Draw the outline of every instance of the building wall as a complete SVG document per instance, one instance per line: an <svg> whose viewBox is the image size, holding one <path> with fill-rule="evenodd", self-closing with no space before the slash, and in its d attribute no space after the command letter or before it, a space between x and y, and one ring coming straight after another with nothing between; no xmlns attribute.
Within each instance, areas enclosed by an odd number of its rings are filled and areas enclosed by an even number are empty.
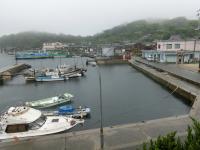
<svg viewBox="0 0 200 150"><path fill-rule="evenodd" d="M200 51L200 41L196 41L196 45L194 40L190 40L188 41L158 41L157 44L157 50L162 51L176 51L180 50L195 51L193 50L197 51ZM171 48L170 46L171 44Z"/></svg>
<svg viewBox="0 0 200 150"><path fill-rule="evenodd" d="M114 56L114 48L112 47L110 48L102 48L102 56L107 56L105 57Z"/></svg>
<svg viewBox="0 0 200 150"><path fill-rule="evenodd" d="M63 44L59 42L54 42L56 43L43 43L43 48L41 49L46 50L53 50L60 49L64 48L64 45Z"/></svg>

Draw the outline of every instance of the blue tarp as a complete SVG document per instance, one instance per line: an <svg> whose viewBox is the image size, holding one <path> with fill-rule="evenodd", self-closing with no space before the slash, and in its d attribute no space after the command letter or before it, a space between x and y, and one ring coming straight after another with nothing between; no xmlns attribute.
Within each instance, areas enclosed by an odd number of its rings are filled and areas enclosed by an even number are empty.
<svg viewBox="0 0 200 150"><path fill-rule="evenodd" d="M72 113L74 110L73 106L69 105L67 105L59 107L58 113L59 112L60 114L67 113Z"/></svg>

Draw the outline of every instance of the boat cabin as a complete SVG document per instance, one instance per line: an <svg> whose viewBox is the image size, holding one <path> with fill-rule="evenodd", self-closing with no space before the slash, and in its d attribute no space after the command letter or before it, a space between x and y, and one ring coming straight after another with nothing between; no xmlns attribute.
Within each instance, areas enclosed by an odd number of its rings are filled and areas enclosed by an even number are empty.
<svg viewBox="0 0 200 150"><path fill-rule="evenodd" d="M2 116L1 117L1 130L5 131L6 133L10 133L25 132L29 130L34 130L39 128L44 124L46 120L46 116L42 115L42 113L38 110L32 109L34 108L26 107L10 107L6 113Z"/></svg>

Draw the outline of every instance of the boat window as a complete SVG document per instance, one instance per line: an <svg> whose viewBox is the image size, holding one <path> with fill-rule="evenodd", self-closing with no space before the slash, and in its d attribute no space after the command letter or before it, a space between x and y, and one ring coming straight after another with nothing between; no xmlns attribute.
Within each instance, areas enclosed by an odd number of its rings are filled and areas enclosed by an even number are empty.
<svg viewBox="0 0 200 150"><path fill-rule="evenodd" d="M6 133L10 133L23 132L28 131L28 125L26 124L17 124L15 125L8 125L6 129Z"/></svg>
<svg viewBox="0 0 200 150"><path fill-rule="evenodd" d="M32 130L38 129L39 128L44 124L46 120L46 116L42 115L40 115L42 116L33 122L29 124L29 128Z"/></svg>
<svg viewBox="0 0 200 150"><path fill-rule="evenodd" d="M60 95L59 98L60 99L65 99L65 96L64 95Z"/></svg>
<svg viewBox="0 0 200 150"><path fill-rule="evenodd" d="M52 119L52 122L59 122L59 119Z"/></svg>

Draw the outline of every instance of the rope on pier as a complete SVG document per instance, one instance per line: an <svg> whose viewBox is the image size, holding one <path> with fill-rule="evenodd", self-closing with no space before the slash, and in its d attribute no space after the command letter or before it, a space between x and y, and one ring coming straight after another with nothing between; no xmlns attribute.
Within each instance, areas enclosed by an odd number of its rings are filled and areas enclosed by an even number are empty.
<svg viewBox="0 0 200 150"><path fill-rule="evenodd" d="M179 87L178 86L168 95L163 97L163 98L167 98L173 94Z"/></svg>

